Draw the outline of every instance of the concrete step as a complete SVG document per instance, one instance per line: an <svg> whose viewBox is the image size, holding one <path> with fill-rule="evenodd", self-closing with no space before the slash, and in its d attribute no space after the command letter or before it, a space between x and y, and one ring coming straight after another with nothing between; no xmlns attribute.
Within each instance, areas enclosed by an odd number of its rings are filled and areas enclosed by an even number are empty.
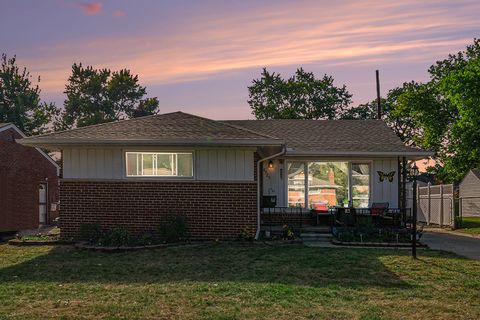
<svg viewBox="0 0 480 320"><path fill-rule="evenodd" d="M300 236L304 242L331 242L332 236L331 234L310 233L309 233L302 233Z"/></svg>

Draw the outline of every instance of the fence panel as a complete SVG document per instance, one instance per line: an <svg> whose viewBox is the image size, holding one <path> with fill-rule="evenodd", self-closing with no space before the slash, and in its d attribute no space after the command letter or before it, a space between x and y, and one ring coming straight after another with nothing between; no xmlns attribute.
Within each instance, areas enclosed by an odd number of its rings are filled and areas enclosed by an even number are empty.
<svg viewBox="0 0 480 320"><path fill-rule="evenodd" d="M433 186L429 185L425 187L418 187L418 193L417 206L418 210L417 215L419 222L423 222L427 224L433 224L441 226L450 226L454 227L454 187L451 185L435 185Z"/></svg>

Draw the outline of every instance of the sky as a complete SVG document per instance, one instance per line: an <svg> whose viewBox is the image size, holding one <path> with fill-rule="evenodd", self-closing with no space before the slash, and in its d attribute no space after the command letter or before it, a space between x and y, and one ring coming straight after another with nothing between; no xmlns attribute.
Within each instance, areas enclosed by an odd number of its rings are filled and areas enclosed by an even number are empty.
<svg viewBox="0 0 480 320"><path fill-rule="evenodd" d="M240 1L180 0L135 0L85 1L63 0L0 0L0 51L10 56L16 55L19 65L26 67L34 77L40 76L41 98L62 105L65 98L63 91L74 62L95 67L116 70L126 68L139 75L140 83L147 87L148 97L159 97L161 114L179 110L215 119L244 119L253 118L248 102L248 87L264 68L289 78L299 66L319 77L328 74L334 77L336 86L346 85L356 105L375 99L375 70L379 68L382 94L406 81L428 81L428 67L435 62L463 49L480 35L480 1L431 1L427 0L377 1L320 1L244 0Z"/></svg>

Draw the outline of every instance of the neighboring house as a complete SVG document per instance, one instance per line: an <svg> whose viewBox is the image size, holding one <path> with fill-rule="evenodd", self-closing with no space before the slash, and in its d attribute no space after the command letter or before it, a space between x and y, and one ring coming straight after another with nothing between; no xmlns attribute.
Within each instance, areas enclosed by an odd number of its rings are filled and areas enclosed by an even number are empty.
<svg viewBox="0 0 480 320"><path fill-rule="evenodd" d="M21 145L17 143L26 137L14 124L0 124L0 232L9 232L37 228L42 225L50 224L57 215L56 203L58 202L58 177L59 167L49 156L39 149Z"/></svg>
<svg viewBox="0 0 480 320"><path fill-rule="evenodd" d="M466 175L463 179L459 185L459 195L461 199L461 207L463 216L469 216L473 215L480 216L480 169L471 169Z"/></svg>
<svg viewBox="0 0 480 320"><path fill-rule="evenodd" d="M262 196L274 196L276 207L298 206L309 209L319 202L327 202L331 205L367 206L375 202L389 202L391 207L398 207L401 184L398 179L400 163L429 156L430 152L406 147L386 124L379 120L268 120L216 121L180 112L176 112L92 126L23 139L22 144L63 151L63 178L61 182L61 232L67 237L77 237L80 225L87 223L100 223L103 227L124 226L135 232L153 231L168 214L186 214L191 237L199 239L236 238L246 228L259 230ZM389 174L391 178L379 179L379 172Z"/></svg>

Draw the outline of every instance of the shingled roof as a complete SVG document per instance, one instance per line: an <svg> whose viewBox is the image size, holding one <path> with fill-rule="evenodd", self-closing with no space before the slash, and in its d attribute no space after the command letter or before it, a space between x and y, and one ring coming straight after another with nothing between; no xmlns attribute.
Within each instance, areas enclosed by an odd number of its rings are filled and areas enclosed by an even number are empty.
<svg viewBox="0 0 480 320"><path fill-rule="evenodd" d="M285 146L289 155L394 155L429 156L431 153L405 146L390 128L381 120L243 120L217 121L181 112L175 112L164 114L96 125L22 139L21 143L26 145L61 148L67 145L103 145L107 144L128 145L193 145L278 146Z"/></svg>
<svg viewBox="0 0 480 320"><path fill-rule="evenodd" d="M250 129L285 140L288 154L293 155L327 155L376 154L431 155L429 152L405 146L392 129L388 127L384 121L380 120L307 120L285 119L274 119L270 120L232 120L223 122Z"/></svg>
<svg viewBox="0 0 480 320"><path fill-rule="evenodd" d="M22 143L27 145L58 146L76 144L126 144L143 145L148 144L163 145L208 145L212 144L219 145L252 145L256 146L267 145L281 145L283 140L233 125L181 112L169 113L95 125L43 135L23 139Z"/></svg>

